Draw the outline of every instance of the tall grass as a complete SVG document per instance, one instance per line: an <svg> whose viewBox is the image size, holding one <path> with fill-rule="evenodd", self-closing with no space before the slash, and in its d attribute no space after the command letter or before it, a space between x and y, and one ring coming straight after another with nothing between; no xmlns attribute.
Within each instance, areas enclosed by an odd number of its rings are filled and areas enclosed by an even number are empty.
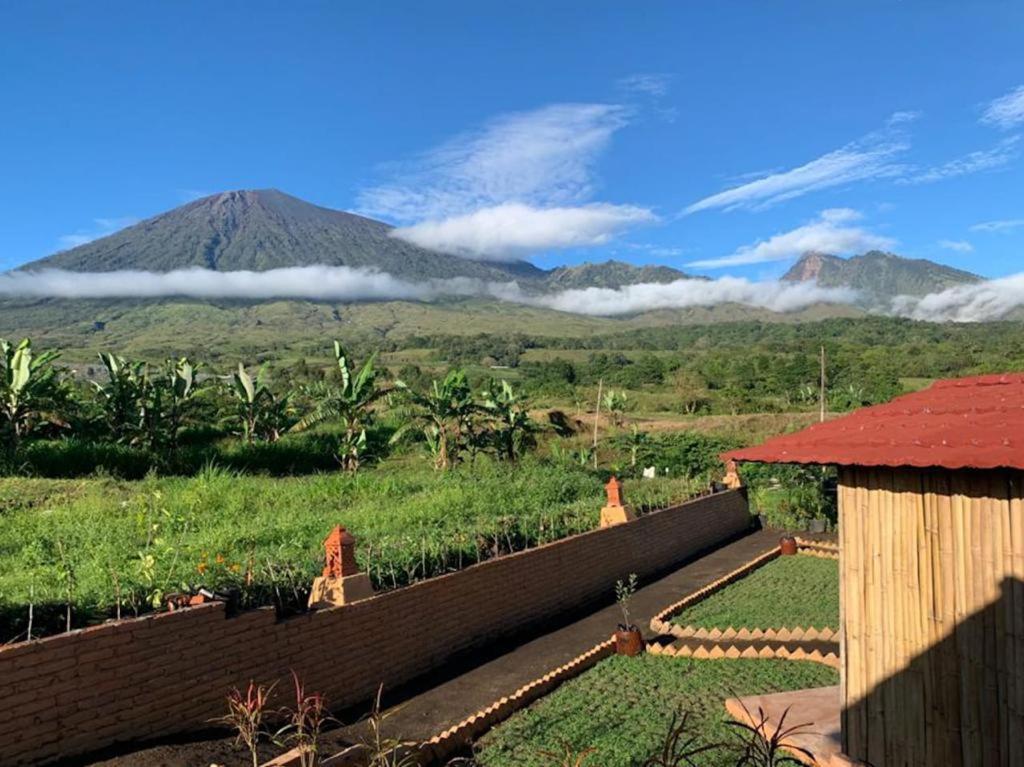
<svg viewBox="0 0 1024 767"><path fill-rule="evenodd" d="M393 588L595 527L603 498L602 477L580 467L528 461L517 467L479 459L473 467L448 474L434 472L425 466L385 465L372 472L353 474L335 472L283 478L250 476L212 465L190 478L149 476L135 483L109 477L76 480L0 479L0 642L26 634L29 603L34 604L34 635L63 625L70 604L72 624L83 625L119 613L129 615L158 607L167 594L201 586L237 590L243 605L300 603L322 564L321 540L335 523L345 525L358 538L358 559L379 590ZM690 496L694 484L681 478L630 483L630 501L643 508L663 506Z"/></svg>

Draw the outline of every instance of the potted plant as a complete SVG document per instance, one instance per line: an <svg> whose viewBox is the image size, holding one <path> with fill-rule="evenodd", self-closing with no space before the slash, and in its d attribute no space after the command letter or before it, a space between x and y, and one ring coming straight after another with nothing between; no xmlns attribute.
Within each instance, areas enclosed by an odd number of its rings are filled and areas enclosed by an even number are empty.
<svg viewBox="0 0 1024 767"><path fill-rule="evenodd" d="M641 653L644 648L644 641L640 630L631 621L629 606L637 587L637 575L633 572L625 581L619 580L616 584L616 599L623 616L623 622L618 625L618 629L615 634L615 648L617 654L632 657Z"/></svg>
<svg viewBox="0 0 1024 767"><path fill-rule="evenodd" d="M781 554L785 556L789 556L797 554L798 550L798 545L795 537L791 535L784 535L779 540Z"/></svg>

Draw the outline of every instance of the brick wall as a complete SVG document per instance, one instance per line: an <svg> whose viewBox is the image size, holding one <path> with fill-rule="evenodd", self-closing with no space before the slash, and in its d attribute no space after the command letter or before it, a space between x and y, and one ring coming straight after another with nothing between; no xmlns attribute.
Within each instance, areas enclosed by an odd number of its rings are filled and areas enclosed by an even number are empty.
<svg viewBox="0 0 1024 767"><path fill-rule="evenodd" d="M91 751L122 741L148 739L202 727L225 711L224 697L231 686L244 686L250 678L267 683L284 678L293 668L312 689L325 693L335 707L366 703L381 683L390 689L438 666L455 654L609 594L615 581L631 571L645 577L747 529L750 520L744 495L729 491L644 516L634 522L583 534L490 561L353 604L278 621L272 608L258 609L227 619L221 603L113 623L0 649L0 765L42 762Z"/></svg>

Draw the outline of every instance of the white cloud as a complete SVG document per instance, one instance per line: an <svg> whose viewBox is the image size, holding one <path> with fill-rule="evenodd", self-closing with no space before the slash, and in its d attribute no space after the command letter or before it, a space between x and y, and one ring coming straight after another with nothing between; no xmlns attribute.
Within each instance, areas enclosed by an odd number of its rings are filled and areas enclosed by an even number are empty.
<svg viewBox="0 0 1024 767"><path fill-rule="evenodd" d="M626 92L659 98L668 94L672 79L672 75L661 73L640 73L621 78L615 82L618 88Z"/></svg>
<svg viewBox="0 0 1024 767"><path fill-rule="evenodd" d="M812 283L788 283L777 281L755 282L740 278L725 277L717 280L679 280L668 283L647 283L624 286L618 289L594 288L567 290L556 294L537 296L526 296L518 292L518 286L513 290L493 291L493 295L511 301L549 308L565 312L598 316L610 316L658 310L697 307L710 307L727 303L737 304L783 312L797 311L818 303L851 303L856 300L857 292L847 289L824 289Z"/></svg>
<svg viewBox="0 0 1024 767"><path fill-rule="evenodd" d="M999 127L1003 129L1009 129L1024 122L1024 84L989 103L982 116L981 122Z"/></svg>
<svg viewBox="0 0 1024 767"><path fill-rule="evenodd" d="M938 246L941 248L958 252L968 253L974 251L973 245L969 242L965 240L953 240L943 239L938 242Z"/></svg>
<svg viewBox="0 0 1024 767"><path fill-rule="evenodd" d="M847 289L825 289L809 283L755 282L731 277L718 280L681 280L666 284L630 285L617 290L593 288L546 294L526 292L516 282L491 282L462 278L412 283L382 272L344 267L313 266L276 269L260 272L245 271L219 272L197 268L169 272L123 271L82 273L59 270L17 271L0 274L0 295L17 297L104 298L124 297L139 298L167 297L253 299L305 299L347 301L386 300L434 301L446 297L488 297L508 302L578 314L610 316L670 308L709 307L727 302L784 312L795 311L821 302L853 303L857 294Z"/></svg>
<svg viewBox="0 0 1024 767"><path fill-rule="evenodd" d="M1012 312L1024 308L1024 273L974 284L960 285L922 297L901 296L893 300L893 309L895 313L915 319L930 321L976 322L1002 319Z"/></svg>
<svg viewBox="0 0 1024 767"><path fill-rule="evenodd" d="M393 230L391 235L421 246L477 259L507 261L518 259L541 250L594 246L605 243L615 234L628 227L653 221L656 217L648 210L632 206L603 204L594 204L576 207L536 208L518 203L508 203L436 221L429 221Z"/></svg>
<svg viewBox="0 0 1024 767"><path fill-rule="evenodd" d="M923 116L923 112L919 110L896 111L887 119L887 126L893 126L905 124L916 121Z"/></svg>
<svg viewBox="0 0 1024 767"><path fill-rule="evenodd" d="M910 147L898 130L890 126L887 130L873 134L790 170L776 172L701 199L686 208L683 213L690 214L704 210L723 208L729 210L742 208L761 209L815 191L869 179L895 177L903 173L906 167L894 162L894 157ZM904 119L897 122L908 122Z"/></svg>
<svg viewBox="0 0 1024 767"><path fill-rule="evenodd" d="M884 249L892 247L895 243L893 239L873 234L859 227L849 225L861 217L857 211L845 208L823 210L816 219L800 227L739 248L732 255L692 262L688 266L700 268L717 268L787 260L811 251L840 255L874 249Z"/></svg>
<svg viewBox="0 0 1024 767"><path fill-rule="evenodd" d="M976 151L934 167L913 174L898 180L898 183L910 184L929 183L979 172L1001 168L1019 157L1018 144L1021 136L1015 135L1002 140L995 146L989 149Z"/></svg>
<svg viewBox="0 0 1024 767"><path fill-rule="evenodd" d="M389 183L363 190L357 199L360 212L404 223L440 219L510 202L517 202L539 207L562 206L587 200L594 192L593 166L600 153L607 147L614 133L626 126L631 112L624 107L615 104L565 103L496 118L476 132L464 134L422 155L408 167L398 167Z"/></svg>
<svg viewBox="0 0 1024 767"><path fill-rule="evenodd" d="M970 231L990 232L1005 233L1024 226L1024 218L1019 219L1012 219L994 220L985 222L981 222L970 227Z"/></svg>
<svg viewBox="0 0 1024 767"><path fill-rule="evenodd" d="M397 299L428 299L443 295L473 294L479 291L478 281L462 279L422 283L411 283L382 272L344 267L310 266L254 271L233 271L221 272L197 268L178 270L164 273L136 270L101 272L76 272L61 270L15 271L0 274L0 295L14 296L78 298L105 298L122 297L145 298L166 297L263 299L284 298L338 300Z"/></svg>
<svg viewBox="0 0 1024 767"><path fill-rule="evenodd" d="M63 250L80 246L109 235L138 222L138 218L126 217L116 217L112 218L93 218L93 228L80 230L74 233L58 236L58 247Z"/></svg>

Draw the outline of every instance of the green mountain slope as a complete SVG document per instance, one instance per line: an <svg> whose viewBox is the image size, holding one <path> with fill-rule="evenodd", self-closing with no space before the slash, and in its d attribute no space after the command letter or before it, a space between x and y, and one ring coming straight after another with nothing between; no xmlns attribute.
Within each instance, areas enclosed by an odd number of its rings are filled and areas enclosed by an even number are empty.
<svg viewBox="0 0 1024 767"><path fill-rule="evenodd" d="M609 260L601 263L587 262L576 266L558 267L548 272L545 279L545 286L551 290L579 289L589 287L618 288L626 285L644 283L667 283L682 279L691 279L686 273L670 267L658 265L637 266L621 261Z"/></svg>

